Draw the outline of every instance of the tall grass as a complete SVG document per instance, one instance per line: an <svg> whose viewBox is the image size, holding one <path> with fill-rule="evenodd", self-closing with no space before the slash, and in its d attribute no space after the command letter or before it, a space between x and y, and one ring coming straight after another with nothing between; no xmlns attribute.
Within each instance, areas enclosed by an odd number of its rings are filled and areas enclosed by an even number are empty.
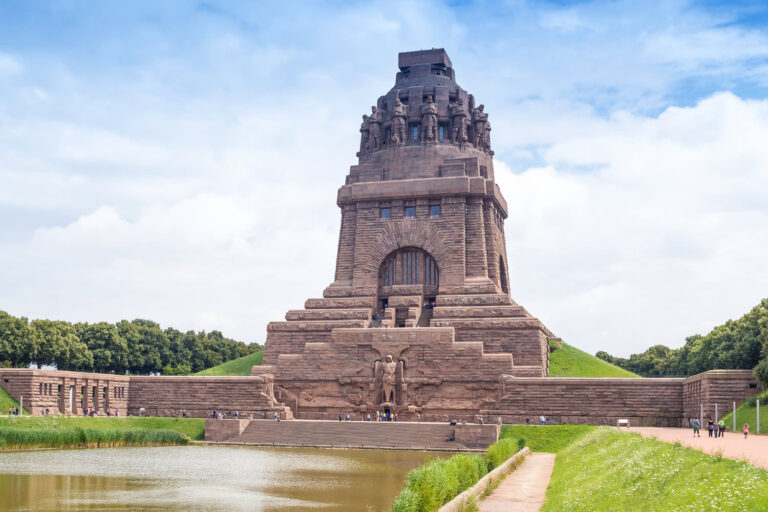
<svg viewBox="0 0 768 512"><path fill-rule="evenodd" d="M392 512L432 512L475 484L478 480L526 445L523 439L506 438L489 447L485 455L473 454L458 454L446 459L433 460L409 472L405 486L393 503Z"/></svg>
<svg viewBox="0 0 768 512"><path fill-rule="evenodd" d="M0 427L5 427L27 429L64 430L75 428L103 430L167 430L179 432L193 440L200 440L204 438L204 419L200 418L139 417L93 417L71 416L31 416L27 415L23 417L14 417L0 416Z"/></svg>
<svg viewBox="0 0 768 512"><path fill-rule="evenodd" d="M131 446L142 445L175 445L188 443L188 438L179 432L168 430L133 430L111 429L97 429L74 427L58 429L0 427L0 449L14 449L43 447L62 448L85 447Z"/></svg>

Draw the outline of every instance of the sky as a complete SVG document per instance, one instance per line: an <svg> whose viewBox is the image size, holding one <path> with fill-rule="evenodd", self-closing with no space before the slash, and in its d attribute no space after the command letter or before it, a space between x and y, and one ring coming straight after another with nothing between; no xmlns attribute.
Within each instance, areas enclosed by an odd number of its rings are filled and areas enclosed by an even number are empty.
<svg viewBox="0 0 768 512"><path fill-rule="evenodd" d="M768 9L759 2L397 2L101 2L0 0L0 309L17 316L94 322L146 318L183 330L219 330L239 340L264 343L268 321L280 320L333 281L340 215L335 199L358 149L360 116L394 85L398 52L443 46L452 60L458 83L486 106L492 126L496 178L509 205L506 233L511 296L567 342L591 353L602 349L621 357L659 343L679 348L687 337L743 315L768 294Z"/></svg>

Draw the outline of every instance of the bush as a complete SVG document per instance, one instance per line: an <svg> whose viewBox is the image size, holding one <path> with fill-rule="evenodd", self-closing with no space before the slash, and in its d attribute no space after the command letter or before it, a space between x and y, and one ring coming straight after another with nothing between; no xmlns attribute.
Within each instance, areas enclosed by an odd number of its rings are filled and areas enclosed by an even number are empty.
<svg viewBox="0 0 768 512"><path fill-rule="evenodd" d="M391 509L394 512L433 512L462 492L471 487L490 470L498 466L523 447L525 443L524 439L506 438L490 446L485 456L470 454L458 454L446 459L437 459L409 472L404 489L396 498Z"/></svg>

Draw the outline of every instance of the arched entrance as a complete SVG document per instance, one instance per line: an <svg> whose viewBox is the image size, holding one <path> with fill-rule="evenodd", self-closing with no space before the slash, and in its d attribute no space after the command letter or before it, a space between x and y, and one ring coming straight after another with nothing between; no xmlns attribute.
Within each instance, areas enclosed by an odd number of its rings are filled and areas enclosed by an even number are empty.
<svg viewBox="0 0 768 512"><path fill-rule="evenodd" d="M507 275L505 266L502 256L499 259L499 269L500 283L503 293L509 294L508 286L507 281Z"/></svg>
<svg viewBox="0 0 768 512"><path fill-rule="evenodd" d="M382 263L379 271L378 292L379 307L383 314L387 312L385 319L392 327L419 326L428 326L439 284L439 270L436 260L428 253L420 248L412 247L406 247L394 251L387 256ZM389 308L390 296L421 296L421 308L413 299L410 304L401 299L394 309Z"/></svg>

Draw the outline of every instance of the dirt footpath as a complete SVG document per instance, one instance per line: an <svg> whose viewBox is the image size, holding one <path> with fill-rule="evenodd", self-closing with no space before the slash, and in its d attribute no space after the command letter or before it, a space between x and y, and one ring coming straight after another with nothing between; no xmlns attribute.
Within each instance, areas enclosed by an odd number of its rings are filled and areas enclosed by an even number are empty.
<svg viewBox="0 0 768 512"><path fill-rule="evenodd" d="M654 437L662 441L671 443L679 442L684 446L700 450L708 454L715 455L719 453L724 457L736 460L745 460L755 466L768 469L768 436L758 436L753 433L749 434L746 441L742 433L726 432L725 437L715 438L709 438L706 430L701 431L701 437L694 438L691 429L646 427L631 428L631 431L637 432L646 437Z"/></svg>
<svg viewBox="0 0 768 512"><path fill-rule="evenodd" d="M520 466L506 476L492 494L479 503L479 512L506 512L513 511L517 512L538 511L544 503L546 491L555 462L555 454L547 453L531 453Z"/></svg>

